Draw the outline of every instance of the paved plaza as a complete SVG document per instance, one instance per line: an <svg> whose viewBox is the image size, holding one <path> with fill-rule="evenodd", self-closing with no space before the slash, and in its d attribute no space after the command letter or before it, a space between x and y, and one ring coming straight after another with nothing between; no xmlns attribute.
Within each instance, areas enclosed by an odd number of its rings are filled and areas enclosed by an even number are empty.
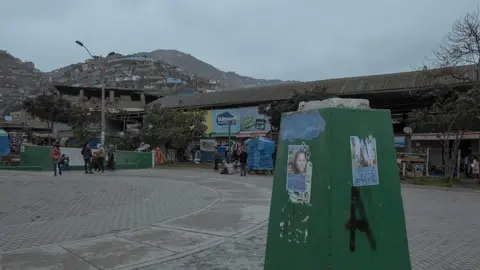
<svg viewBox="0 0 480 270"><path fill-rule="evenodd" d="M95 175L86 175L79 172L68 172L60 177L52 177L50 173L0 171L0 269L209 269L263 269L263 258L265 253L267 224L272 178L267 176L226 176L200 169L154 169L111 172ZM480 193L460 190L428 189L408 186L403 188L403 194L413 269L465 269L480 270L480 234L476 230L480 225Z"/></svg>

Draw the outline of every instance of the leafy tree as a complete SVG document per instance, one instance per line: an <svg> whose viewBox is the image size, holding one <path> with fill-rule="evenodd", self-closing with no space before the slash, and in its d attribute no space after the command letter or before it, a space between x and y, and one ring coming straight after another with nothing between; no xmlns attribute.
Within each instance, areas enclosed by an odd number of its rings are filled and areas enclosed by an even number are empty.
<svg viewBox="0 0 480 270"><path fill-rule="evenodd" d="M476 12L470 13L455 22L452 29L444 38L444 42L435 53L435 58L429 61L429 65L424 67L422 74L427 81L434 86L433 90L414 93L419 98L429 100L432 105L412 111L409 115L409 120L413 122L415 129L422 128L426 131L436 132L442 144L446 178L451 179L456 165L460 143L466 131L471 131L479 124L480 106L480 23L478 9Z"/></svg>
<svg viewBox="0 0 480 270"><path fill-rule="evenodd" d="M137 149L141 142L141 138L139 133L137 132L125 131L122 136L108 137L106 139L106 144L109 145L111 144L116 146L116 149L121 150L131 151Z"/></svg>
<svg viewBox="0 0 480 270"><path fill-rule="evenodd" d="M327 87L319 85L315 85L311 88L299 91L295 91L291 99L279 101L273 101L269 104L259 106L259 113L267 116L268 117L273 130L278 130L280 126L281 120L281 115L286 112L296 111L298 108L300 102L310 101L317 100L323 100L329 98L336 97L332 94L326 93Z"/></svg>
<svg viewBox="0 0 480 270"><path fill-rule="evenodd" d="M70 102L62 97L57 91L53 89L49 89L48 91L43 91L38 95L33 98L28 98L24 100L23 104L23 108L30 117L42 120L42 121L46 122L51 134L53 132L54 123L63 123L68 124L70 120L69 119L71 108L72 107ZM49 143L51 143L51 140L49 136Z"/></svg>
<svg viewBox="0 0 480 270"><path fill-rule="evenodd" d="M201 111L190 111L186 112L179 110L158 108L150 110L146 113L144 121L144 126L141 131L141 136L144 142L149 144L153 147L161 145L166 145L172 148L178 149L186 147L188 142L193 139L202 136L206 130L205 119L205 112Z"/></svg>
<svg viewBox="0 0 480 270"><path fill-rule="evenodd" d="M98 114L93 111L83 103L71 105L71 110L69 116L68 124L71 126L74 139L79 142L85 142L92 138L95 134L95 130L99 125L99 118Z"/></svg>
<svg viewBox="0 0 480 270"><path fill-rule="evenodd" d="M34 97L26 99L23 103L23 108L32 118L36 118L45 122L50 130L53 134L53 128L55 123L61 123L69 125L72 128L73 136L78 142L85 142L93 136L95 127L99 124L99 117L83 103L73 104L68 100L64 98L54 89L49 89L45 91L39 91L38 95Z"/></svg>
<svg viewBox="0 0 480 270"><path fill-rule="evenodd" d="M131 114L126 110L122 108L115 107L109 109L106 114L106 118L113 121L120 122L122 123L121 129L123 132L127 131L127 124L137 123L136 119L132 117L132 114ZM142 124L139 121L138 124Z"/></svg>
<svg viewBox="0 0 480 270"><path fill-rule="evenodd" d="M455 91L449 87L439 88L429 91L429 95L435 96L433 102L429 107L414 110L409 114L409 118L413 120L415 128L422 128L430 132L436 132L443 149L443 159L445 163L445 173L447 178L452 177L457 160L460 143L466 131L470 131L479 124L480 106L480 89L477 87L469 89L465 92Z"/></svg>

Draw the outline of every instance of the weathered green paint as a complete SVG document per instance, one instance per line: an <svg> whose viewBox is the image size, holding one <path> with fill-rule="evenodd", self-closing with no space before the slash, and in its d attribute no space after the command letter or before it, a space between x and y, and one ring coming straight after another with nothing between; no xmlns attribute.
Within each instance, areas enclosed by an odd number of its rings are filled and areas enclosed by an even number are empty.
<svg viewBox="0 0 480 270"><path fill-rule="evenodd" d="M27 166L28 167L34 166L35 167L41 167L41 170L53 171L53 163L51 155L50 156L51 149L50 147L38 146L22 146L22 150L20 154L20 166L23 167Z"/></svg>
<svg viewBox="0 0 480 270"><path fill-rule="evenodd" d="M28 170L49 171L53 170L53 165L52 158L50 155L51 149L50 147L34 146L24 146L24 148L20 155L20 166L12 166L8 168L11 170ZM152 168L152 161L153 157L151 152L116 151L116 169L141 169ZM76 166L70 166L70 170L74 171L79 170L84 170L83 166L78 165ZM80 153L81 149L78 149L78 153Z"/></svg>
<svg viewBox="0 0 480 270"><path fill-rule="evenodd" d="M273 187L268 232L267 246L264 269L269 270L296 269L300 270L315 269L349 270L411 270L399 176L397 171L390 112L383 110L357 110L332 108L318 110L326 123L325 131L318 137L312 140L279 141ZM371 135L376 138L379 181L379 185L373 186L358 187L370 227L376 243L375 249L371 248L365 233L355 230L356 249L354 253L350 251L350 231L346 229L346 223L350 219L351 191L353 181L350 142L350 135L365 138ZM291 203L286 189L288 145L297 145L303 143L309 145L313 167L311 197L310 206ZM355 216L360 219L358 211Z"/></svg>
<svg viewBox="0 0 480 270"><path fill-rule="evenodd" d="M144 152L122 151L116 151L116 165L120 170L120 168L131 169L141 169L152 168L152 159L153 157L151 152ZM132 167L135 163L137 167Z"/></svg>

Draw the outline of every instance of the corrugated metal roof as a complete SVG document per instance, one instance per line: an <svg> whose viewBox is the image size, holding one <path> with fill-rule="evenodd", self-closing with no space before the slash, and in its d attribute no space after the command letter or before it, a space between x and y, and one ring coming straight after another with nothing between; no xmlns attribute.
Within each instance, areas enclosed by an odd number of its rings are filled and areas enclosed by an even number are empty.
<svg viewBox="0 0 480 270"><path fill-rule="evenodd" d="M214 106L219 105L224 105L237 104L238 102L245 103L251 103L267 101L282 100L291 98L294 92L292 89L265 89L259 90L256 88L245 89L204 93L185 95L171 95L157 100L149 104L149 107L161 104L162 107L169 108L192 107L210 105Z"/></svg>
<svg viewBox="0 0 480 270"><path fill-rule="evenodd" d="M403 91L427 88L433 86L433 81L422 71L408 72L344 78L331 79L301 83L279 85L236 90L197 94L181 96L176 95L163 97L153 102L148 106L160 106L168 108L206 107L211 106L230 105L244 103L266 102L268 101L283 100L291 98L295 91L300 91L313 88L316 85L326 88L325 92L335 95L340 95L371 94L378 92ZM470 67L461 67L473 72L467 76L474 78L473 71Z"/></svg>

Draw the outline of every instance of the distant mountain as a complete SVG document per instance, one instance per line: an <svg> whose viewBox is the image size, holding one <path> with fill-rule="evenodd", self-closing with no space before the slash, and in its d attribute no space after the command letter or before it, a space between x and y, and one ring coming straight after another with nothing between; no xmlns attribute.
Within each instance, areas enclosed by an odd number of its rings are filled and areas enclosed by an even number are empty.
<svg viewBox="0 0 480 270"><path fill-rule="evenodd" d="M0 116L11 110L18 110L21 106L21 100L28 96L30 94L34 94L39 88L39 83L46 79L42 72L36 69L34 63L30 62L25 62L15 57L4 50L0 50Z"/></svg>
<svg viewBox="0 0 480 270"><path fill-rule="evenodd" d="M151 52L122 55L113 52L107 55L62 67L49 72L42 72L36 69L33 62L23 61L15 57L4 50L0 50L0 113L20 108L24 98L54 84L60 84L76 86L101 86L103 77L107 78L107 83L110 87L127 88L142 88L154 91L160 91L164 94L174 94L195 89L201 92L215 90L225 90L281 84L286 82L279 80L266 80L242 76L234 72L225 72L188 54L175 50L156 50ZM102 75L102 68L105 64L107 69Z"/></svg>
<svg viewBox="0 0 480 270"><path fill-rule="evenodd" d="M155 60L163 61L170 64L184 69L186 72L195 74L202 77L217 81L219 85L220 89L231 90L229 89L245 88L281 84L286 82L279 80L269 80L253 78L240 75L234 72L224 72L205 62L200 60L189 54L184 53L177 50L155 50L155 51L139 54L147 54Z"/></svg>

